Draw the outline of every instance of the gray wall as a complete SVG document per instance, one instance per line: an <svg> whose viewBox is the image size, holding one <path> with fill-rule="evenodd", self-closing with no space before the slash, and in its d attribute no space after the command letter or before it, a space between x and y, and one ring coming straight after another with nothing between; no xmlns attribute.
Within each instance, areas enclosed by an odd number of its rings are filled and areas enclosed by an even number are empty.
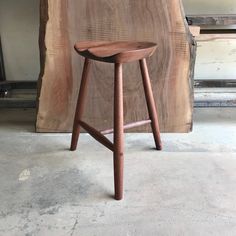
<svg viewBox="0 0 236 236"><path fill-rule="evenodd" d="M191 14L236 14L236 1L234 0L183 0L183 1L185 8L186 13Z"/></svg>
<svg viewBox="0 0 236 236"><path fill-rule="evenodd" d="M37 80L39 72L39 57L38 42L39 20L39 0L0 0L0 32L2 39L3 49L5 64L6 74L7 80Z"/></svg>

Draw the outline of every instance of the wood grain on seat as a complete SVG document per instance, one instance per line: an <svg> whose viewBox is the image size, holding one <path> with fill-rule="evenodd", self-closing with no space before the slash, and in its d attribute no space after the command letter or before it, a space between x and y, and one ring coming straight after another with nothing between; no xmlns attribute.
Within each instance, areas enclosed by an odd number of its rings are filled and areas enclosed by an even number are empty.
<svg viewBox="0 0 236 236"><path fill-rule="evenodd" d="M157 47L157 44L150 42L132 42L120 41L116 42L102 41L98 41L92 42L89 41L85 42L80 42L75 45L76 51L81 55L87 58L110 63L124 63L138 60L149 57L154 53Z"/></svg>

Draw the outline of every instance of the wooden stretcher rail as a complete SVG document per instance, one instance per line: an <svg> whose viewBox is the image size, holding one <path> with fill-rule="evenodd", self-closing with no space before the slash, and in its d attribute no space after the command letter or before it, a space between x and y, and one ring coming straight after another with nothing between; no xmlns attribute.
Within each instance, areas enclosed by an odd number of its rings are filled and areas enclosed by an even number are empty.
<svg viewBox="0 0 236 236"><path fill-rule="evenodd" d="M112 142L102 134L98 131L86 123L82 121L79 122L79 123L81 127L85 129L92 137L105 146L112 151L114 151L114 146Z"/></svg>
<svg viewBox="0 0 236 236"><path fill-rule="evenodd" d="M151 120L143 120L145 121L140 121L132 123L131 123L124 125L124 130L125 130L137 127L148 124L152 123L151 122ZM109 129L107 130L102 131L100 132L104 135L110 134L114 132L114 129Z"/></svg>

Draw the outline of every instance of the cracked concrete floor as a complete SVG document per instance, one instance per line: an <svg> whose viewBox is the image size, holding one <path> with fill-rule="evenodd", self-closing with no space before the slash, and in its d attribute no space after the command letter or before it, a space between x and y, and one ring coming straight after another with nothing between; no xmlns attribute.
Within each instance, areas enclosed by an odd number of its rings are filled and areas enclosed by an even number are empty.
<svg viewBox="0 0 236 236"><path fill-rule="evenodd" d="M79 149L75 152L69 152L70 134L34 134L34 110L0 110L0 236L13 235L19 236L24 235L55 235L104 236L181 235L197 236L202 235L236 235L236 109L211 109L195 109L194 132L189 134L162 134L164 150L160 152L153 150L154 144L151 134L126 134L125 172L125 199L119 202L112 199L113 187L112 153L104 148L86 134L82 135L79 144Z"/></svg>

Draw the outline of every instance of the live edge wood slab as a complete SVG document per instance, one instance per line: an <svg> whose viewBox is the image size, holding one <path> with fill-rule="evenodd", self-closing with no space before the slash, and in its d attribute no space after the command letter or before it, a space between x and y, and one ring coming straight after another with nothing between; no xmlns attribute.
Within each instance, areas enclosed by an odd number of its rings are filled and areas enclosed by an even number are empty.
<svg viewBox="0 0 236 236"><path fill-rule="evenodd" d="M148 62L155 99L159 112L159 119L162 132L189 132L192 127L193 101L193 76L195 57L195 43L188 27L180 0L40 0L41 17L39 38L41 61L41 70L38 89L38 106L36 128L37 132L71 132L83 65L83 60L74 50L74 44L78 41L95 40L122 41L152 41L158 44L157 51ZM88 123L101 130L112 127L113 113L112 96L113 86L113 66L105 63L92 65L92 70L90 84L90 90L88 94L86 112L84 118ZM130 63L124 67L124 103L125 123L148 119L148 115L143 94L142 81L137 63ZM141 132L150 131L148 126L143 128L135 128L134 131Z"/></svg>

